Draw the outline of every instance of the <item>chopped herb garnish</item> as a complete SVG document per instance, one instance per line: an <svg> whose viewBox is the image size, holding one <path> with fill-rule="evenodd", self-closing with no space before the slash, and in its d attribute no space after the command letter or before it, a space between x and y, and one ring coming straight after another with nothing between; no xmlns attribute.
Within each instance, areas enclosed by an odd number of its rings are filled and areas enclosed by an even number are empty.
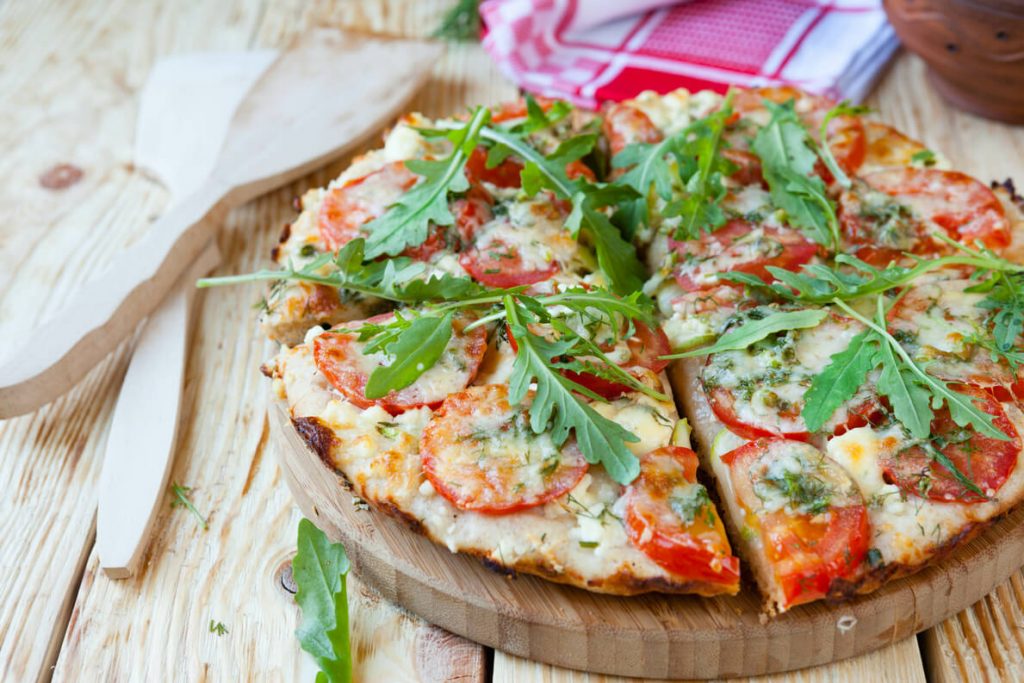
<svg viewBox="0 0 1024 683"><path fill-rule="evenodd" d="M172 492L175 497L171 502L171 507L184 507L196 517L202 529L207 531L208 527L207 520L198 510L192 502L189 497L193 487L183 486L175 482L172 485Z"/></svg>

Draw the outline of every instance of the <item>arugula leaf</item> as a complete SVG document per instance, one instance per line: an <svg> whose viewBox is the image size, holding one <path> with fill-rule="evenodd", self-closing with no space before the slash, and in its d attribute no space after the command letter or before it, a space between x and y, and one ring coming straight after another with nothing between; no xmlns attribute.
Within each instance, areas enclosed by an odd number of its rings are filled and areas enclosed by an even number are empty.
<svg viewBox="0 0 1024 683"><path fill-rule="evenodd" d="M718 273L718 279L739 283L789 301L811 304L824 304L836 299L849 300L883 293L891 289L904 286L927 272L951 266L967 266L1000 273L1024 273L1024 266L993 255L967 249L967 255L954 255L924 260L908 253L908 257L918 259L913 267L892 265L879 269L851 255L840 254L835 257L835 266L820 264L803 264L800 273L768 265L767 270L778 282L769 284L759 277L750 273L734 272ZM980 285L968 291L979 291Z"/></svg>
<svg viewBox="0 0 1024 683"><path fill-rule="evenodd" d="M871 108L852 104L848 100L844 100L828 111L823 119L819 130L820 142L817 146L820 157L837 183L845 189L851 188L852 184L851 180L839 166L828 144L828 127L832 120L839 116L859 116L869 112Z"/></svg>
<svg viewBox="0 0 1024 683"><path fill-rule="evenodd" d="M661 357L669 359L685 358L735 350L741 350L778 332L799 329L815 327L828 315L828 311L823 309L790 311L773 311L759 319L749 319L745 324L722 335L715 343L710 346Z"/></svg>
<svg viewBox="0 0 1024 683"><path fill-rule="evenodd" d="M982 308L990 310L989 323L992 327L992 337L998 351L1007 352L1012 350L1024 329L1024 277L1011 275L1006 273L997 273L985 283L971 287L967 291L973 292L986 291L986 296L978 305Z"/></svg>
<svg viewBox="0 0 1024 683"><path fill-rule="evenodd" d="M920 445L926 454L952 474L955 479L967 489L985 500L991 499L968 477L943 453L932 444L927 442Z"/></svg>
<svg viewBox="0 0 1024 683"><path fill-rule="evenodd" d="M765 105L772 114L769 123L757 132L751 148L761 161L763 175L768 184L773 203L786 212L788 222L804 231L812 239L820 244L837 249L839 244L839 229L834 207L826 192L824 182L813 173L816 158L806 129L796 114L792 100L781 105L766 101Z"/></svg>
<svg viewBox="0 0 1024 683"><path fill-rule="evenodd" d="M865 383L868 372L877 365L877 346L869 342L872 333L865 331L853 337L846 349L832 356L828 365L814 378L804 397L804 405L801 414L810 432L819 431L841 405L854 396Z"/></svg>
<svg viewBox="0 0 1024 683"><path fill-rule="evenodd" d="M970 426L980 433L999 440L1011 439L994 425L993 416L975 407L972 397L953 390L942 380L926 373L886 329L884 301L878 297L875 320L868 319L839 299L835 299L833 303L851 317L865 325L876 334L880 345L879 359L883 366L884 381L881 376L878 384L880 392L888 396L893 403L897 418L918 438L926 438L930 433L930 418L933 409L946 405L954 422L961 427ZM913 383L931 397L930 406L926 411L920 404L922 394L909 384ZM929 417L929 428L922 427L925 411ZM894 403L898 400L902 402L902 407L897 410ZM887 394L890 389L896 396Z"/></svg>
<svg viewBox="0 0 1024 683"><path fill-rule="evenodd" d="M352 663L349 634L346 576L349 569L349 561L342 545L333 543L308 518L299 521L297 536L297 553L292 562L293 575L297 588L295 599L302 613L301 623L296 633L302 648L312 655L320 668L316 683L352 683Z"/></svg>
<svg viewBox="0 0 1024 683"><path fill-rule="evenodd" d="M380 216L363 225L360 229L367 237L365 258L372 259L384 254L395 256L408 247L418 246L426 240L430 224L451 225L454 221L448 202L448 193L465 191L470 186L463 171L466 161L476 146L482 129L489 119L490 111L482 107L476 109L469 121L464 126L448 133L454 147L448 158L437 160L414 159L405 162L406 167L425 179L404 193Z"/></svg>
<svg viewBox="0 0 1024 683"><path fill-rule="evenodd" d="M620 232L606 215L593 206L591 197L582 194L574 199L574 214L578 217L578 221L571 215L566 225L575 236L582 225L586 229L594 244L599 266L607 278L613 290L618 294L627 295L640 290L646 278L646 271L639 259L634 245L624 240Z"/></svg>
<svg viewBox="0 0 1024 683"><path fill-rule="evenodd" d="M931 395L928 389L921 385L918 377L903 363L899 362L893 352L893 347L883 341L880 346L879 356L882 367L877 383L878 392L888 398L898 421L903 424L914 438L925 439L929 437L931 432L931 423L934 417L931 405Z"/></svg>
<svg viewBox="0 0 1024 683"><path fill-rule="evenodd" d="M526 93L524 97L527 108L527 118L522 122L509 127L509 131L519 135L535 133L553 126L565 118L574 109L571 104L563 100L557 100L551 103L550 109L546 112L531 94Z"/></svg>
<svg viewBox="0 0 1024 683"><path fill-rule="evenodd" d="M604 417L574 394L579 394L597 400L601 398L590 390L562 375L553 365L554 359L562 355L570 348L571 342L562 341L552 342L530 332L522 318L522 309L507 295L504 303L510 329L517 343L518 349L509 381L510 403L519 404L524 401L532 383L536 383L536 389L529 409L531 429L537 434L548 431L556 445L562 446L573 430L579 448L588 462L602 464L610 476L619 483L628 484L639 474L639 461L627 447L625 442L638 442L639 438L615 422Z"/></svg>
<svg viewBox="0 0 1024 683"><path fill-rule="evenodd" d="M733 166L720 153L724 128L732 113L732 94L730 93L717 111L693 123L682 133L679 146L680 175L686 192L682 198L669 204L665 210L666 216L678 216L682 219L674 234L676 241L698 239L702 233L709 233L726 222L726 216L719 204L727 193L721 179L733 170Z"/></svg>
<svg viewBox="0 0 1024 683"><path fill-rule="evenodd" d="M440 38L457 42L464 42L476 40L479 36L480 30L479 0L457 0L456 4L445 14L440 25L431 35L436 38Z"/></svg>
<svg viewBox="0 0 1024 683"><path fill-rule="evenodd" d="M919 164L926 167L934 166L936 162L936 156L934 152L927 149L923 149L913 154L910 159L912 163Z"/></svg>
<svg viewBox="0 0 1024 683"><path fill-rule="evenodd" d="M370 375L364 390L367 399L376 399L411 385L427 370L435 365L443 354L452 336L453 328L453 313L449 312L441 317L423 316L417 318L387 344L382 350L394 359L390 365L377 367Z"/></svg>
<svg viewBox="0 0 1024 683"><path fill-rule="evenodd" d="M634 189L638 195L634 200L620 203L620 214L623 218L624 230L627 237L635 235L640 226L649 224L649 198L652 191L658 196L667 201L672 198L673 170L668 155L676 143L675 137L668 137L657 143L635 143L628 145L613 157L612 167L629 169L612 182L617 185Z"/></svg>

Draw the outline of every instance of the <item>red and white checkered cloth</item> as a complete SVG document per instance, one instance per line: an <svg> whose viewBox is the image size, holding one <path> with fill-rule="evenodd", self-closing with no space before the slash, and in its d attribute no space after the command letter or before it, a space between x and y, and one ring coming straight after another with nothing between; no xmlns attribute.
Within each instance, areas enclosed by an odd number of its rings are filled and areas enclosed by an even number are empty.
<svg viewBox="0 0 1024 683"><path fill-rule="evenodd" d="M601 101L626 99L648 88L662 93L677 88L726 90L728 85L755 86L788 84L838 99L861 100L899 43L887 22L879 0L577 0L486 0L479 6L485 29L483 44L505 74L522 88L542 95L567 99L585 107L596 107Z"/></svg>

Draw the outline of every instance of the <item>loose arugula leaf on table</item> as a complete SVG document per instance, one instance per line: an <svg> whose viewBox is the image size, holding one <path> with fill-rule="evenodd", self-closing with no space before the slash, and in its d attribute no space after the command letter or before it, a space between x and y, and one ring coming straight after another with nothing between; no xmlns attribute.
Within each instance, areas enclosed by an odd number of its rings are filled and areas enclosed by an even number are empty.
<svg viewBox="0 0 1024 683"><path fill-rule="evenodd" d="M815 327L828 315L828 311L821 309L812 310L807 309L791 311L773 311L761 318L751 318L741 326L724 333L713 345L663 357L672 359L693 357L728 351L741 350L778 332Z"/></svg>
<svg viewBox="0 0 1024 683"><path fill-rule="evenodd" d="M765 105L772 114L769 123L759 130L754 139L752 149L761 161L763 175L768 184L773 203L786 212L788 222L803 231L816 242L832 249L839 249L839 228L834 206L827 195L824 182L813 173L816 157L808 132L797 115L792 101L780 105L766 101Z"/></svg>
<svg viewBox="0 0 1024 683"><path fill-rule="evenodd" d="M529 331L526 325L529 314L509 296L505 300L508 323L518 348L509 383L510 403L522 404L533 382L537 386L529 409L531 429L536 433L550 432L553 441L560 447L569 437L570 431L574 433L578 446L588 462L602 464L611 477L619 483L628 484L639 474L639 462L625 443L640 441L636 436L615 422L604 417L579 398L576 394L599 400L599 396L585 387L565 377L554 365L556 358L565 354L571 347L571 342L547 340Z"/></svg>
<svg viewBox="0 0 1024 683"><path fill-rule="evenodd" d="M821 159L837 183L844 188L849 188L852 184L849 178L839 166L828 144L828 126L836 118L840 116L860 116L871 111L869 107L851 104L848 100L844 100L827 112L820 125L819 134L820 143L816 145Z"/></svg>
<svg viewBox="0 0 1024 683"><path fill-rule="evenodd" d="M449 312L437 317L428 315L415 318L407 327L379 348L393 358L393 362L389 365L377 367L370 375L364 390L365 396L369 399L376 399L413 384L425 371L434 366L441 357L451 338L453 330L453 313Z"/></svg>
<svg viewBox="0 0 1024 683"><path fill-rule="evenodd" d="M469 186L464 171L466 161L478 143L481 131L489 119L490 113L486 108L477 108L466 125L447 133L454 149L447 158L436 160L415 159L404 162L407 168L418 175L423 176L423 180L401 195L397 201L380 216L363 225L359 230L367 235L365 258L372 259L384 254L395 256L408 247L418 246L426 240L431 223L443 226L452 224L455 220L449 209L448 199L449 193L466 191Z"/></svg>
<svg viewBox="0 0 1024 683"><path fill-rule="evenodd" d="M479 37L480 29L479 0L457 0L456 4L445 14L440 25L433 33L432 37L460 42L473 41Z"/></svg>
<svg viewBox="0 0 1024 683"><path fill-rule="evenodd" d="M297 537L297 553L292 562L293 576L297 586L295 598L302 613L302 620L296 634L302 648L312 655L320 669L316 683L352 683L352 663L349 630L346 579L349 568L349 561L342 545L333 543L307 518L299 521Z"/></svg>
<svg viewBox="0 0 1024 683"><path fill-rule="evenodd" d="M864 384L868 373L877 365L878 345L869 340L870 332L863 332L852 338L847 348L832 356L830 363L815 377L804 397L804 405L801 414L810 432L819 431L840 406L855 395Z"/></svg>

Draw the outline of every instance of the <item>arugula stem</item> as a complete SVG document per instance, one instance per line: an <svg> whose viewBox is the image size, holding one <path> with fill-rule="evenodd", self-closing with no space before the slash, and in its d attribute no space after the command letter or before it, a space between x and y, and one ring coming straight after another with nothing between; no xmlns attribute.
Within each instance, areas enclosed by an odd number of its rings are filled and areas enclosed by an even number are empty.
<svg viewBox="0 0 1024 683"><path fill-rule="evenodd" d="M904 362L909 369L936 395L942 398L950 405L957 405L962 406L965 399L969 408L974 408L970 398L951 390L946 384L927 374L912 358L902 346L886 329L884 325L884 304L880 296L877 301L878 309L878 316L882 323L877 323L866 318L838 298L833 299L832 303L879 335ZM984 422L977 423L971 422L978 431L996 439L1010 441L1010 437L994 426L989 425Z"/></svg>

